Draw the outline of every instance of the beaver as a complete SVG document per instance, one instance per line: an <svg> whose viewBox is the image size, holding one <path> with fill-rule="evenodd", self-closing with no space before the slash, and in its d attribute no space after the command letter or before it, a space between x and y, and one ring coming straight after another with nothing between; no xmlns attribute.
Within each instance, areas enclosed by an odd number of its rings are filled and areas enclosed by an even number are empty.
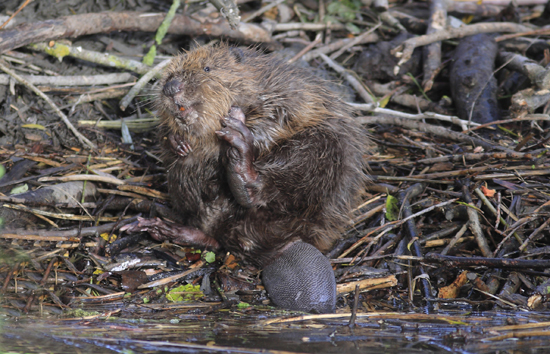
<svg viewBox="0 0 550 354"><path fill-rule="evenodd" d="M156 240L168 240L180 244L224 248L263 269L262 279L271 300L278 306L293 310L324 313L335 311L336 293L335 278L329 261L321 252L327 251L349 223L349 213L364 185L364 134L354 123L350 109L327 85L326 81L318 78L307 69L286 63L282 58L262 53L253 48L245 49L220 44L215 46L203 46L175 57L165 70L158 100L158 111L161 121L159 130L164 162L167 168L167 181L173 207L180 218L176 223L154 219L142 219L126 231L148 231Z"/></svg>

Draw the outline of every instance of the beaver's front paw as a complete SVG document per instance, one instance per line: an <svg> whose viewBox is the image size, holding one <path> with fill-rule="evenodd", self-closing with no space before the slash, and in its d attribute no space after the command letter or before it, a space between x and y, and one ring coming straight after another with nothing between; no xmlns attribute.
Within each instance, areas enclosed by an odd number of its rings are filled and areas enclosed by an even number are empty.
<svg viewBox="0 0 550 354"><path fill-rule="evenodd" d="M168 138L169 140L172 151L182 158L187 156L187 155L193 151L192 148L189 143L185 140L181 136L173 134L170 134Z"/></svg>
<svg viewBox="0 0 550 354"><path fill-rule="evenodd" d="M245 124L245 117L243 111L237 107L232 107L227 117L221 118L222 130L215 132L221 140L225 142L224 146L225 150L225 162L229 185L233 195L238 203L245 207L251 207L259 204L259 191L261 188L260 178L258 173L254 167L255 156L254 139L252 133Z"/></svg>
<svg viewBox="0 0 550 354"><path fill-rule="evenodd" d="M243 111L237 107L232 107L228 115L221 118L222 129L216 133L220 139L226 141L230 147L227 150L227 156L233 164L245 167L252 164L254 160L254 138L250 130L245 124L245 117Z"/></svg>
<svg viewBox="0 0 550 354"><path fill-rule="evenodd" d="M148 232L156 241L164 241L169 240L180 245L189 245L194 246L207 247L215 249L219 248L218 242L213 238L205 234L200 230L190 227L171 222L164 221L159 218L155 218L149 219L138 217L138 221L124 226L120 230L128 233L139 232Z"/></svg>
<svg viewBox="0 0 550 354"><path fill-rule="evenodd" d="M331 313L335 311L336 297L336 282L330 262L317 248L300 240L289 247L275 260L263 269L262 280L266 288L269 297L277 306L291 310L320 313Z"/></svg>

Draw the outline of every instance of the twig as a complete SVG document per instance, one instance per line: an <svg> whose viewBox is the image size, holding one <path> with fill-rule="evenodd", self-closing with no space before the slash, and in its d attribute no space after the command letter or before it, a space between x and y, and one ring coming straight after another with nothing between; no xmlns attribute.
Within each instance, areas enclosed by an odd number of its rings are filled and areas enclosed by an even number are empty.
<svg viewBox="0 0 550 354"><path fill-rule="evenodd" d="M44 52L59 59L60 60L66 56L69 56L90 62L106 66L111 68L115 67L116 68L128 70L141 74L147 73L152 68L138 61L123 58L110 54L88 50L78 47L70 46L62 43L54 42L53 45L44 43L38 43L29 45L28 48Z"/></svg>
<svg viewBox="0 0 550 354"><path fill-rule="evenodd" d="M214 5L222 15L222 16L226 18L232 30L236 30L238 27L241 20L241 16L239 16L239 8L234 0L210 0L210 3ZM242 21L245 22L247 21Z"/></svg>
<svg viewBox="0 0 550 354"><path fill-rule="evenodd" d="M507 68L521 73L529 78L532 83L536 84L539 89L546 89L550 88L550 70L548 70L534 61L521 55L504 51L500 51L498 56L500 62L505 63Z"/></svg>
<svg viewBox="0 0 550 354"><path fill-rule="evenodd" d="M475 188L475 192L478 196L492 213L498 218L503 225L507 227L509 226L508 224L503 217L499 216L496 209L479 188ZM523 242L522 238L515 232L513 232L513 234L516 239L519 243Z"/></svg>
<svg viewBox="0 0 550 354"><path fill-rule="evenodd" d="M274 7L275 7L284 2L286 0L276 0L262 7L245 18L244 17L243 22L248 22L257 17L261 15Z"/></svg>
<svg viewBox="0 0 550 354"><path fill-rule="evenodd" d="M459 240L466 231L468 227L469 222L466 222L456 234L450 241L446 247L442 250L440 254L442 255L446 255L452 247L459 242Z"/></svg>
<svg viewBox="0 0 550 354"><path fill-rule="evenodd" d="M123 119L108 121L102 121L98 122L94 120L79 120L78 123L81 126L93 126L98 128L107 129L121 129L122 121L126 124L130 131L142 131L153 128L159 124L159 117L150 117L152 118L132 119Z"/></svg>
<svg viewBox="0 0 550 354"><path fill-rule="evenodd" d="M537 235L541 233L550 223L550 218L547 218L547 220L539 226L536 230L532 232L529 236L523 243L519 248L519 250L523 252L527 246L529 242L533 241Z"/></svg>
<svg viewBox="0 0 550 354"><path fill-rule="evenodd" d="M439 106L439 104L432 102L422 97L417 97L419 96L407 93L405 92L411 88L396 82L392 82L385 84L381 84L371 81L369 84L369 88L375 96L390 97L391 102L410 108L415 111L430 112L434 112L440 114L446 114L447 110Z"/></svg>
<svg viewBox="0 0 550 354"><path fill-rule="evenodd" d="M460 38L481 33L508 32L522 32L529 31L531 28L514 23L500 22L502 23L481 23L465 26L458 28L452 28L421 36L412 38L407 40L403 43L392 50L391 53L397 57L401 58L397 65L399 66L406 62L410 59L415 48L436 42L456 38Z"/></svg>
<svg viewBox="0 0 550 354"><path fill-rule="evenodd" d="M350 74L341 66L325 55L323 54L319 54L320 57L333 69L344 77L355 89L363 99L366 103L374 103L374 101L370 95L358 80Z"/></svg>
<svg viewBox="0 0 550 354"><path fill-rule="evenodd" d="M419 183L410 186L407 190L399 192L399 198L401 202L403 215L406 221L405 224L409 238L408 238L410 246L412 246L412 252L414 256L420 257L423 255L419 244L416 240L418 239L418 233L414 219L412 216L412 212L410 204L410 200L421 194L425 188L423 184ZM418 268L420 272L420 276L422 287L422 292L428 306L431 305L429 301L432 297L430 289L429 277L425 271L423 266L419 264Z"/></svg>
<svg viewBox="0 0 550 354"><path fill-rule="evenodd" d="M359 300L359 286L358 283L355 287L354 298L354 302L352 311L352 315L349 322L348 326L352 328L355 327L355 322Z"/></svg>
<svg viewBox="0 0 550 354"><path fill-rule="evenodd" d="M451 131L447 128L400 118L387 116L371 116L369 117L359 117L355 120L360 124L385 124L401 126L410 129L415 129L424 132L451 139L451 140L470 143L470 144L482 146L485 150L499 150L513 153L514 151L499 145L494 145L481 139L469 136L465 134Z"/></svg>
<svg viewBox="0 0 550 354"><path fill-rule="evenodd" d="M350 41L342 46L339 50L333 53L328 57L332 59L334 59L333 60L337 58L347 50L353 46L363 42L364 40L370 36L373 32L379 28L382 24L383 23L379 22L372 28L358 36L354 38Z"/></svg>
<svg viewBox="0 0 550 354"><path fill-rule="evenodd" d="M337 293L342 294L352 292L357 286L361 290L371 290L390 287L395 286L398 284L396 276L392 274L386 277L381 278L377 278L365 279L359 281L341 284L337 284Z"/></svg>
<svg viewBox="0 0 550 354"><path fill-rule="evenodd" d="M140 285L137 289L142 289L160 286L173 282L194 272L199 270L204 264L204 260L200 260L196 262L196 263L189 267L189 269L181 273L161 279Z"/></svg>
<svg viewBox="0 0 550 354"><path fill-rule="evenodd" d="M469 192L469 184L467 180L462 186L462 192L464 201L471 206L466 209L467 211L470 223L469 224L470 229L476 238L477 243L482 254L486 257L491 257L492 253L489 247L486 239L481 228L479 218L477 211L474 207L472 199Z"/></svg>
<svg viewBox="0 0 550 354"><path fill-rule="evenodd" d="M526 6L543 5L547 4L546 0L515 0L515 4L518 6ZM484 0L483 3L487 3L489 5L505 7L509 5L509 1L507 0ZM480 2L472 1L466 1L463 3L474 3L478 4Z"/></svg>
<svg viewBox="0 0 550 354"><path fill-rule="evenodd" d="M513 173L495 173L475 176L475 180L497 179L501 179L514 178L530 176L545 176L550 175L550 169L542 169L534 171L530 170L518 170Z"/></svg>
<svg viewBox="0 0 550 354"><path fill-rule="evenodd" d="M495 38L495 40L498 44L498 42L519 37L534 36L544 36L550 33L550 29L548 28L540 28L542 29L538 29L532 30L533 29L528 29L522 32L505 35L502 35Z"/></svg>
<svg viewBox="0 0 550 354"><path fill-rule="evenodd" d="M85 174L81 175L72 175L56 177L43 177L38 179L39 182L46 182L59 181L63 182L76 181L93 181L100 182L109 183L117 185L121 185L125 184L125 182L113 176L108 176L92 175Z"/></svg>
<svg viewBox="0 0 550 354"><path fill-rule="evenodd" d="M531 114L523 117L519 117L512 119L494 121L490 123L482 124L464 131L462 132L466 134L475 130L488 127L492 125L513 123L520 121L550 121L550 116L545 114ZM471 122L472 125L477 123Z"/></svg>
<svg viewBox="0 0 550 354"><path fill-rule="evenodd" d="M431 90L436 73L438 72L441 65L441 42L438 41L424 47L423 50L423 79L422 86L425 92ZM447 11L448 1L442 0L432 0L430 3L430 15L428 27L426 34L431 34L445 29L447 18Z"/></svg>
<svg viewBox="0 0 550 354"><path fill-rule="evenodd" d="M31 0L25 0L25 2L9 17L1 26L0 24L0 29L1 29L7 25L19 12L29 4Z"/></svg>
<svg viewBox="0 0 550 354"><path fill-rule="evenodd" d="M355 38L343 38L345 39L340 39L322 47L316 49L306 54L302 58L303 60L308 61L317 57L321 54L327 54L333 51L337 50L348 43L355 40ZM355 44L373 43L378 42L379 38L378 34L371 33L370 35L363 37L361 41Z"/></svg>
<svg viewBox="0 0 550 354"><path fill-rule="evenodd" d="M445 256L434 253L429 253L424 256L423 262L432 263L438 263L443 264L450 269L456 268L473 267L479 267L483 266L489 268L521 269L529 268L538 269L546 269L550 267L550 260L538 259L540 260L531 260L515 259L501 258L467 257Z"/></svg>
<svg viewBox="0 0 550 354"><path fill-rule="evenodd" d="M290 63L294 62L299 59L303 56L313 48L322 42L322 32L319 32L316 36L315 40L313 41L305 47L298 53L287 62Z"/></svg>
<svg viewBox="0 0 550 354"><path fill-rule="evenodd" d="M370 232L352 245L338 257L338 259L343 258L369 239L371 240L367 246L368 247L379 241L379 240L384 234L408 221L410 219L417 217L430 211L436 208L442 207L453 203L459 199L455 198L426 208L419 212L411 215L401 220L394 221L381 226ZM379 231L383 230L380 234L375 237L371 239L370 236L374 233ZM413 181L418 183L418 180Z"/></svg>
<svg viewBox="0 0 550 354"><path fill-rule="evenodd" d="M398 117L415 120L431 119L435 119L452 123L460 126L463 130L467 129L468 121L462 120L458 117L454 116L449 116L435 113L431 112L426 112L415 114L411 114L380 107L376 107L372 104L367 104L347 103L351 106L358 110L382 114L385 114L393 116ZM471 122L470 124L474 126L480 125L479 123Z"/></svg>
<svg viewBox="0 0 550 354"><path fill-rule="evenodd" d="M521 117L529 113L533 112L538 108L543 106L547 104L550 99L550 92L548 89L536 90L532 88L528 88L517 92L512 96L512 103L509 109L511 111L511 115L517 117Z"/></svg>
<svg viewBox="0 0 550 354"><path fill-rule="evenodd" d="M477 288L474 288L474 290L478 291L485 295L489 297L491 297L503 303L508 305L517 310L518 309L522 310L523 311L527 311L529 310L518 308L518 306L517 305L503 299L502 298L487 292Z"/></svg>
<svg viewBox="0 0 550 354"><path fill-rule="evenodd" d="M151 80L172 60L168 59L157 65L144 75L138 81L120 102L120 109L124 112L131 101L141 90Z"/></svg>
<svg viewBox="0 0 550 354"><path fill-rule="evenodd" d="M88 75L66 76L49 76L27 75L22 74L19 76L28 82L34 85L67 86L83 86L106 85L121 83L127 83L133 81L135 78L131 73L114 73L112 74ZM0 85L9 85L10 76L1 74L0 77Z"/></svg>
<svg viewBox="0 0 550 354"><path fill-rule="evenodd" d="M329 29L332 30L341 30L345 29L345 26L341 24L332 24L310 23L281 23L279 24L275 24L272 29L274 31L282 31L299 30L320 31Z"/></svg>
<svg viewBox="0 0 550 354"><path fill-rule="evenodd" d="M386 23L400 32L406 33L407 31L403 25L389 12L391 11L384 11L379 13L379 16L382 21Z"/></svg>
<svg viewBox="0 0 550 354"><path fill-rule="evenodd" d="M509 159L527 159L529 160L534 158L533 154L527 153L522 153L494 152L492 153L476 153L456 154L418 160L414 163L419 164L432 164L444 162L448 162L475 161L485 161L491 159L500 159L504 160Z"/></svg>
<svg viewBox="0 0 550 354"><path fill-rule="evenodd" d="M28 44L63 38L75 38L80 36L101 33L106 33L118 31L134 31L155 32L167 14L161 13L130 12L104 12L62 17L52 20L31 23L22 25L12 29L0 32L0 53L24 46ZM214 20L205 17L203 22L198 19L179 14L174 17L168 33L193 36L205 35L217 37L224 36L247 42L259 42L272 43L271 34L260 26L254 24L240 23L238 30L233 31L224 19ZM338 26L332 25L336 28L344 28L343 24Z"/></svg>
<svg viewBox="0 0 550 354"><path fill-rule="evenodd" d="M84 104L85 103L97 101L122 97L126 95L129 91L129 89L121 89L117 90L113 90L96 94L91 94L85 93L79 96L74 98L68 99L69 105L62 107L64 108L73 107L76 105ZM92 121L97 124L97 119L96 121ZM101 111L100 107L97 109ZM106 117L107 115L105 112L104 114ZM102 123L102 121L98 123Z"/></svg>
<svg viewBox="0 0 550 354"><path fill-rule="evenodd" d="M54 213L45 211L38 209L33 209L20 205L14 205L4 204L3 207L31 213L35 214L38 216L44 216L51 217L59 219L68 220L88 221L103 222L110 222L115 221L119 219L119 217L94 217L79 215L64 213Z"/></svg>
<svg viewBox="0 0 550 354"><path fill-rule="evenodd" d="M9 69L4 65L0 61L0 69L7 73L20 83L27 87L40 97L46 101L50 106L61 118L65 124L73 133L77 138L81 144L93 149L97 146L85 137L79 132L77 130L63 113L59 109L51 99L38 89L38 88L21 77L13 71Z"/></svg>

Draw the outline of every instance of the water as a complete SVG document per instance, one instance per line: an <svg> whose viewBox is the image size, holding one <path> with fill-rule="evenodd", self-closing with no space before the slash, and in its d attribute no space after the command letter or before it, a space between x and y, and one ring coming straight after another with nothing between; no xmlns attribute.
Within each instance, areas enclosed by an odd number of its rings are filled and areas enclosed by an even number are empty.
<svg viewBox="0 0 550 354"><path fill-rule="evenodd" d="M153 318L145 319L111 317L107 319L99 317L87 319L27 319L4 321L0 343L3 352L38 353L146 353L150 352L161 353L327 353L501 353L544 353L550 345L550 330L547 337L544 333L549 324L550 314L493 312L471 313L450 312L430 315L414 313L370 313L358 314L354 328L348 327L349 315L310 316L302 318L280 312L274 317L274 311L237 312L228 310L218 312L214 315L163 314L164 319ZM513 331L505 328L511 323L522 325L541 323L540 327L527 329L515 329L516 338L504 338L500 337ZM533 337L522 337L527 332L537 334Z"/></svg>

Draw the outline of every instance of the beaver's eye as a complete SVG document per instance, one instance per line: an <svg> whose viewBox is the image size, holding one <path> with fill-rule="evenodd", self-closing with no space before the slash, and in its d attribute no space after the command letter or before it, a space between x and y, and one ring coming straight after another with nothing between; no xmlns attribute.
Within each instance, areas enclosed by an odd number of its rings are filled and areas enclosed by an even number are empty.
<svg viewBox="0 0 550 354"><path fill-rule="evenodd" d="M210 69L208 66L204 68L205 73L206 72L209 72L210 70Z"/></svg>

